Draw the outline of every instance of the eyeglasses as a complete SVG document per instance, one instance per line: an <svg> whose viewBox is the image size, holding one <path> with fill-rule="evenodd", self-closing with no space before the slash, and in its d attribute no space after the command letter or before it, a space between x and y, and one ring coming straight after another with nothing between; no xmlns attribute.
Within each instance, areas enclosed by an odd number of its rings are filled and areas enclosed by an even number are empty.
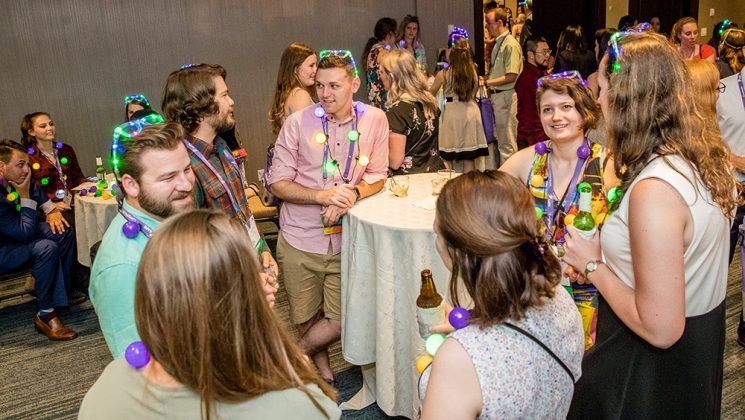
<svg viewBox="0 0 745 420"><path fill-rule="evenodd" d="M552 51L551 49L548 49L544 50L536 50L534 53L536 54L549 55L553 52Z"/></svg>
<svg viewBox="0 0 745 420"><path fill-rule="evenodd" d="M138 136L144 127L150 125L162 123L164 122L163 117L156 113L154 113L139 119L127 122L116 127L113 132L113 139L111 147L112 152L111 159L111 164L115 174L118 178L120 176L119 169L120 158L124 151L124 148L122 142L128 141Z"/></svg>
<svg viewBox="0 0 745 420"><path fill-rule="evenodd" d="M355 76L359 76L359 73L352 52L348 50L322 50L319 54L319 58L323 59L330 56L335 56L339 57L343 59L353 66Z"/></svg>
<svg viewBox="0 0 745 420"><path fill-rule="evenodd" d="M724 93L726 89L726 85L724 83L720 82L717 88L717 89L720 93Z"/></svg>
<svg viewBox="0 0 745 420"><path fill-rule="evenodd" d="M125 106L133 102L137 102L143 104L148 107L150 107L150 105L148 99L142 94L139 94L135 95L125 96L123 101L125 105Z"/></svg>
<svg viewBox="0 0 745 420"><path fill-rule="evenodd" d="M566 71L545 76L540 78L537 82L537 88L541 89L542 84L548 81L559 79L577 79L582 86L588 87L588 84L578 71L573 70L571 71Z"/></svg>
<svg viewBox="0 0 745 420"><path fill-rule="evenodd" d="M609 64L612 63L612 72L617 73L620 69L620 65L617 60L620 54L620 47L619 42L620 38L625 37L626 35L645 32L651 29L651 25L647 22L643 22L634 28L630 28L628 31L617 32L611 36L610 41L611 47L608 51L609 57Z"/></svg>

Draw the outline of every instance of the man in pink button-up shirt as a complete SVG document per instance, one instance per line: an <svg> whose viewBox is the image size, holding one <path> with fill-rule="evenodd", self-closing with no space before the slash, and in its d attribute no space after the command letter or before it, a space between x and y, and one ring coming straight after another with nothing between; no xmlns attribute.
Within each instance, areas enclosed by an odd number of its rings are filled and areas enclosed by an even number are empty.
<svg viewBox="0 0 745 420"><path fill-rule="evenodd" d="M316 76L316 88L320 103L292 114L285 122L277 140L268 180L273 193L283 201L280 217L282 230L277 246L278 260L282 268L291 308L291 316L301 336L300 345L314 360L324 378L330 382L334 378L329 365L327 346L341 337L341 279L340 272L341 218L357 201L380 191L383 187L387 172L389 126L384 112L376 108L353 103L353 95L361 85L353 64L338 55L330 55L320 59Z"/></svg>

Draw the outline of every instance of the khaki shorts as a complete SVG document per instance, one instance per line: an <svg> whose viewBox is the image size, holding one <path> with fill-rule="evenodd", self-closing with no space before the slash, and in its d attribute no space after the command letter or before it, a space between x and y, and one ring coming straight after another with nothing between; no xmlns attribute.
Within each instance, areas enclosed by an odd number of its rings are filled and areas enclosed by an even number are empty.
<svg viewBox="0 0 745 420"><path fill-rule="evenodd" d="M277 258L283 274L284 283L288 296L292 321L296 324L301 324L314 317L322 305L326 318L341 321L341 278L340 274L341 254L333 255L331 249L324 255L305 252L292 247L283 237L280 232L277 245Z"/></svg>

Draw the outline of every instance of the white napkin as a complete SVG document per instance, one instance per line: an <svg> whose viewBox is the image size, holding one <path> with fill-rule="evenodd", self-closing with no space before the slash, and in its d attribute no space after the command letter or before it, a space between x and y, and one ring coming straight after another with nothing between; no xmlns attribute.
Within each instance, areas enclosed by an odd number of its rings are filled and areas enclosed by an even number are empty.
<svg viewBox="0 0 745 420"><path fill-rule="evenodd" d="M422 208L426 210L434 210L436 207L437 196L432 195L424 199L413 202L411 203L415 206Z"/></svg>

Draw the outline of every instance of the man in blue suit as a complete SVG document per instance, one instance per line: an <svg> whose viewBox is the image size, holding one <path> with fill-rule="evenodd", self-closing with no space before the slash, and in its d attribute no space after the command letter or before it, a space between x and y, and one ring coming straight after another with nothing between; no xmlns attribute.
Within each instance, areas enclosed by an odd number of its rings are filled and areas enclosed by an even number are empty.
<svg viewBox="0 0 745 420"><path fill-rule="evenodd" d="M57 316L54 308L77 303L67 301L70 282L70 270L74 260L75 236L59 210L32 180L26 150L19 144L9 140L1 140L0 145L0 274L9 272L23 266L31 265L34 277L39 311L35 318L35 328L52 340L60 341L73 339L78 336L76 332L66 327ZM37 222L37 216L41 210L46 216L46 222Z"/></svg>

